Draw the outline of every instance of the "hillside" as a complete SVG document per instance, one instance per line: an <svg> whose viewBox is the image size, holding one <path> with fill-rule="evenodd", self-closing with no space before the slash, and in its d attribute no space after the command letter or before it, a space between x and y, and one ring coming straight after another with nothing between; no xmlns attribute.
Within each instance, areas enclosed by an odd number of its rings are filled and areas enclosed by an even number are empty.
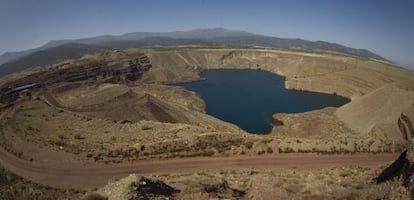
<svg viewBox="0 0 414 200"><path fill-rule="evenodd" d="M95 52L100 49L102 49L102 47L92 45L76 44L70 43L72 44L67 44L56 47L51 48L44 50L37 51L14 61L3 64L0 67L0 77L11 73L20 71L32 67L39 66L43 66L54 63L69 59L74 59L78 58L87 53Z"/></svg>

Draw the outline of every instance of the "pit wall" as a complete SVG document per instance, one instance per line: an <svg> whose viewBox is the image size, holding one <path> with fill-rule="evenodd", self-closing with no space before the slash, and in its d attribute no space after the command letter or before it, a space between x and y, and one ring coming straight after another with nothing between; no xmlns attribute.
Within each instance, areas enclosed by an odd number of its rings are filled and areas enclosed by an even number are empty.
<svg viewBox="0 0 414 200"><path fill-rule="evenodd" d="M160 52L154 52L149 55L154 66L168 66L168 68L184 68L192 70L223 68L244 69L257 69L266 70L286 77L285 87L291 89L302 90L340 95L353 99L371 92L387 84L402 81L412 81L414 76L407 70L377 62L346 57L329 55L304 53L269 50L248 50L238 49L236 50L202 50L182 51Z"/></svg>
<svg viewBox="0 0 414 200"><path fill-rule="evenodd" d="M375 137L379 136L388 139L403 139L397 124L399 114L404 110L413 105L414 99L414 89L410 85L414 85L414 79L413 72L406 69L374 61L341 56L273 50L235 49L216 49L212 50L193 50L155 51L148 53L154 67L153 71L143 79L161 83L178 82L199 80L199 72L208 69L256 69L265 70L286 77L285 87L291 89L334 94L350 98L351 102L338 109L336 116L354 131L365 135L369 134ZM392 92L380 92L386 88L395 88L391 91L399 91L398 93ZM382 99L378 103L376 99Z"/></svg>

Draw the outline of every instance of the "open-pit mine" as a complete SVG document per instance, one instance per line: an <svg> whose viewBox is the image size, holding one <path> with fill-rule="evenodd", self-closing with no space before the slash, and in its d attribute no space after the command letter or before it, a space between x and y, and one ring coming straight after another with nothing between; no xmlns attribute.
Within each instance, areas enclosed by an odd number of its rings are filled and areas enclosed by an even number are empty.
<svg viewBox="0 0 414 200"><path fill-rule="evenodd" d="M410 149L414 135L414 72L385 62L342 55L266 49L188 48L176 48L164 49L112 49L86 54L78 59L67 60L42 68L33 68L6 76L1 79L0 113L0 164L2 168L0 180L0 200L8 197L25 198L36 196L42 199L68 198L73 199L141 199L150 198L203 199L295 199L300 198L331 199L358 199L405 198L410 196L410 189L401 184L401 179L410 179ZM284 87L291 90L324 93L348 98L351 102L339 107L328 107L301 113L274 113L270 116L279 124L273 124L270 133L258 135L246 132L238 126L209 115L206 111L206 104L200 95L176 84L203 80L200 73L211 69L245 69L262 70L285 77ZM408 149L398 164L387 167Z"/></svg>

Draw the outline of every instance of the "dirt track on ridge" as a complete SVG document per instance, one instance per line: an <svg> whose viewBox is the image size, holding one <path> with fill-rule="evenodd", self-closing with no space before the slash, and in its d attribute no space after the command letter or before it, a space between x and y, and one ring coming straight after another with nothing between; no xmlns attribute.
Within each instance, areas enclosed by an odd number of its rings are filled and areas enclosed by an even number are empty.
<svg viewBox="0 0 414 200"><path fill-rule="evenodd" d="M275 156L270 155L260 156L209 157L184 158L180 159L160 160L141 161L133 163L117 164L108 165L102 164L91 164L85 165L77 164L39 163L22 160L8 153L0 147L0 164L7 169L28 179L36 182L56 187L69 188L92 188L104 185L109 179L120 178L132 173L144 174L159 173L191 173L205 171L240 169L245 169L280 170L284 169L295 168L299 170L336 167L359 166L374 166L383 164L387 164L397 158L397 154L365 154L343 155L292 154L282 154Z"/></svg>

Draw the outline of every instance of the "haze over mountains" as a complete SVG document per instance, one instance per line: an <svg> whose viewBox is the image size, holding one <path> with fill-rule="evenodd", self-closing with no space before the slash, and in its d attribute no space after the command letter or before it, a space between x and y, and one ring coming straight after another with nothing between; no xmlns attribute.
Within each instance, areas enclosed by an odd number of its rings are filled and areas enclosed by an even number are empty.
<svg viewBox="0 0 414 200"><path fill-rule="evenodd" d="M310 41L299 39L288 39L259 35L243 31L228 30L223 28L214 28L212 29L197 29L189 31L159 32L137 32L120 35L107 35L71 40L57 40L51 41L40 47L23 51L15 52L8 52L0 56L0 76L8 74L34 66L41 66L68 59L80 57L82 54L99 50L111 48L122 48L145 47L183 45L187 45L194 44L210 46L222 46L227 45L241 47L253 47L257 46L275 48L280 49L339 54L368 59L373 59L390 62L379 55L364 49L356 49L333 43L321 41Z"/></svg>

